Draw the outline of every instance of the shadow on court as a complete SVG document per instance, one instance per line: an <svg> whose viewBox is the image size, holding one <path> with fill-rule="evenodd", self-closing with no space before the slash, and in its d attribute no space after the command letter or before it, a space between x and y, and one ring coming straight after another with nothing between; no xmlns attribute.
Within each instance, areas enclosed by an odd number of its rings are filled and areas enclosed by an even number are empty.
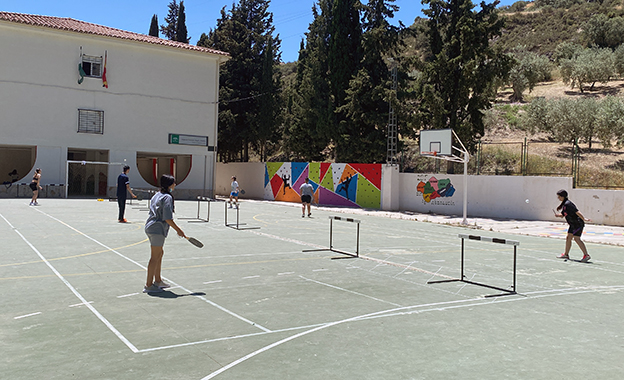
<svg viewBox="0 0 624 380"><path fill-rule="evenodd" d="M197 292L185 294L178 294L172 291L166 290L162 292L153 292L147 293L149 296L168 299L174 299L182 297L193 296L204 296L207 294L202 292Z"/></svg>
<svg viewBox="0 0 624 380"><path fill-rule="evenodd" d="M28 199L1 199L0 204L0 285L4 288L0 313L1 378L13 379L146 379L452 379L618 379L624 371L621 316L624 312L624 258L621 247L587 242L591 263L574 262L582 256L574 245L568 261L557 259L565 243L561 239L480 230L339 209L313 208L314 218L301 218L300 205L242 201L235 221L259 228L249 230L228 228L223 211L219 206L206 223L192 223L182 218L208 214L202 203L176 200L176 219L185 232L205 244L201 249L171 234L164 245L163 279L174 287L161 293L142 294L150 251L142 226L148 214L140 208L127 208L128 225L117 223L117 204L83 199L42 199L39 207L28 207ZM461 234L476 235L480 238L459 239ZM502 291L505 297L486 297ZM519 245L498 244L516 240ZM359 228L349 220L360 220Z"/></svg>

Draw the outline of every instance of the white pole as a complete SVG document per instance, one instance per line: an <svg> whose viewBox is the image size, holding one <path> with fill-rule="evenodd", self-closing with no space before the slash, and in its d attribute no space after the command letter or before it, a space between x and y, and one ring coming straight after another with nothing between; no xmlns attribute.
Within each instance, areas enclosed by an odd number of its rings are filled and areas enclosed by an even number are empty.
<svg viewBox="0 0 624 380"><path fill-rule="evenodd" d="M467 153L464 153L464 182L463 203L463 220L462 224L467 225L467 197L468 183L467 166L468 164Z"/></svg>

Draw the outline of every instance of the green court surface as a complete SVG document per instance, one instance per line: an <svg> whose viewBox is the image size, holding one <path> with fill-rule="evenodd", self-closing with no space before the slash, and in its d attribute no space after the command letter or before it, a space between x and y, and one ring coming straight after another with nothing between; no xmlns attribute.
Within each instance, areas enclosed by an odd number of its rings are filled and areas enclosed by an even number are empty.
<svg viewBox="0 0 624 380"><path fill-rule="evenodd" d="M368 215L348 214L343 210L313 209L311 218L301 218L300 207L266 202L242 202L238 229L224 226L224 202L212 202L209 223L176 219L187 234L206 244L201 250L171 233L165 245L163 275L173 288L154 296L142 293L150 248L143 230L145 202L127 206L126 217L132 223L118 224L116 202L90 200L41 199L39 207L28 207L28 199L4 199L0 201L0 284L3 290L0 317L0 379L540 379L621 379L624 372L624 257L620 246L586 243L593 258L589 264L555 259L565 244L560 239L515 235ZM427 283L460 276L460 233L520 241L517 254L517 294L464 282ZM473 240L465 240L465 280L509 290L513 279L513 246ZM331 251L303 251L329 247L329 215L360 219L359 259ZM333 224L333 248L353 253L356 249L356 223L336 220ZM197 216L197 202L176 201L176 218ZM236 223L236 210L229 210L228 223ZM573 246L572 256L581 257L577 246ZM203 202L201 217L207 212Z"/></svg>

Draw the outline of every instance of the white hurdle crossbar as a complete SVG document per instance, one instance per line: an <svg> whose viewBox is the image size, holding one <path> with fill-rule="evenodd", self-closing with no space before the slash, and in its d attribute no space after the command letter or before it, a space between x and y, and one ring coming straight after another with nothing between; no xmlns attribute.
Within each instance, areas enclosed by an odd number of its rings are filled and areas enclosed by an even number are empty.
<svg viewBox="0 0 624 380"><path fill-rule="evenodd" d="M517 294L516 287L517 248L520 244L518 241L474 235L458 234L458 237L461 238L461 269L460 278L454 279L430 281L427 282L428 284L450 282L457 282L457 281L493 289L506 292L502 294L488 295L484 297L492 297ZM511 286L511 290L471 281L465 279L464 270L464 243L465 239L489 242L501 244L512 245L514 250L513 257L513 281Z"/></svg>
<svg viewBox="0 0 624 380"><path fill-rule="evenodd" d="M246 225L246 223L240 223L240 202L237 202L235 207L236 211L236 224L229 224L228 221L228 202L224 202L225 208L225 216L224 220L225 222L225 226L239 230L248 229L259 229L262 227L248 227L242 228L239 226Z"/></svg>
<svg viewBox="0 0 624 380"><path fill-rule="evenodd" d="M329 216L330 223L329 230L329 248L307 250L303 250L303 252L322 251L329 251L343 254L348 256L350 256L346 258L355 258L359 257L360 226L361 221L356 219L338 216ZM333 220L343 221L357 224L356 225L356 252L354 253L338 250L333 248ZM346 257L335 257L331 259L341 259Z"/></svg>
<svg viewBox="0 0 624 380"><path fill-rule="evenodd" d="M214 201L215 200L207 197L200 196L197 196L197 213L196 217L183 217L178 219L189 219L188 222L191 223L204 223L209 222L210 214L210 205L212 201ZM207 203L207 212L206 217L205 219L200 217L201 205L203 202Z"/></svg>

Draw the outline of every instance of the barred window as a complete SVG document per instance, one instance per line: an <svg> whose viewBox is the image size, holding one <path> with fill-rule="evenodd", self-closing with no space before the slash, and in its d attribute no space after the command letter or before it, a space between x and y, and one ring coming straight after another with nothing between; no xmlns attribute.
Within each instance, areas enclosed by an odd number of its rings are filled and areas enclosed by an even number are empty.
<svg viewBox="0 0 624 380"><path fill-rule="evenodd" d="M98 77L98 78L102 76L102 70L103 58L100 56L91 56L82 54L82 67L87 77Z"/></svg>
<svg viewBox="0 0 624 380"><path fill-rule="evenodd" d="M103 134L104 118L104 112L102 111L79 109L78 112L78 133L82 133Z"/></svg>

